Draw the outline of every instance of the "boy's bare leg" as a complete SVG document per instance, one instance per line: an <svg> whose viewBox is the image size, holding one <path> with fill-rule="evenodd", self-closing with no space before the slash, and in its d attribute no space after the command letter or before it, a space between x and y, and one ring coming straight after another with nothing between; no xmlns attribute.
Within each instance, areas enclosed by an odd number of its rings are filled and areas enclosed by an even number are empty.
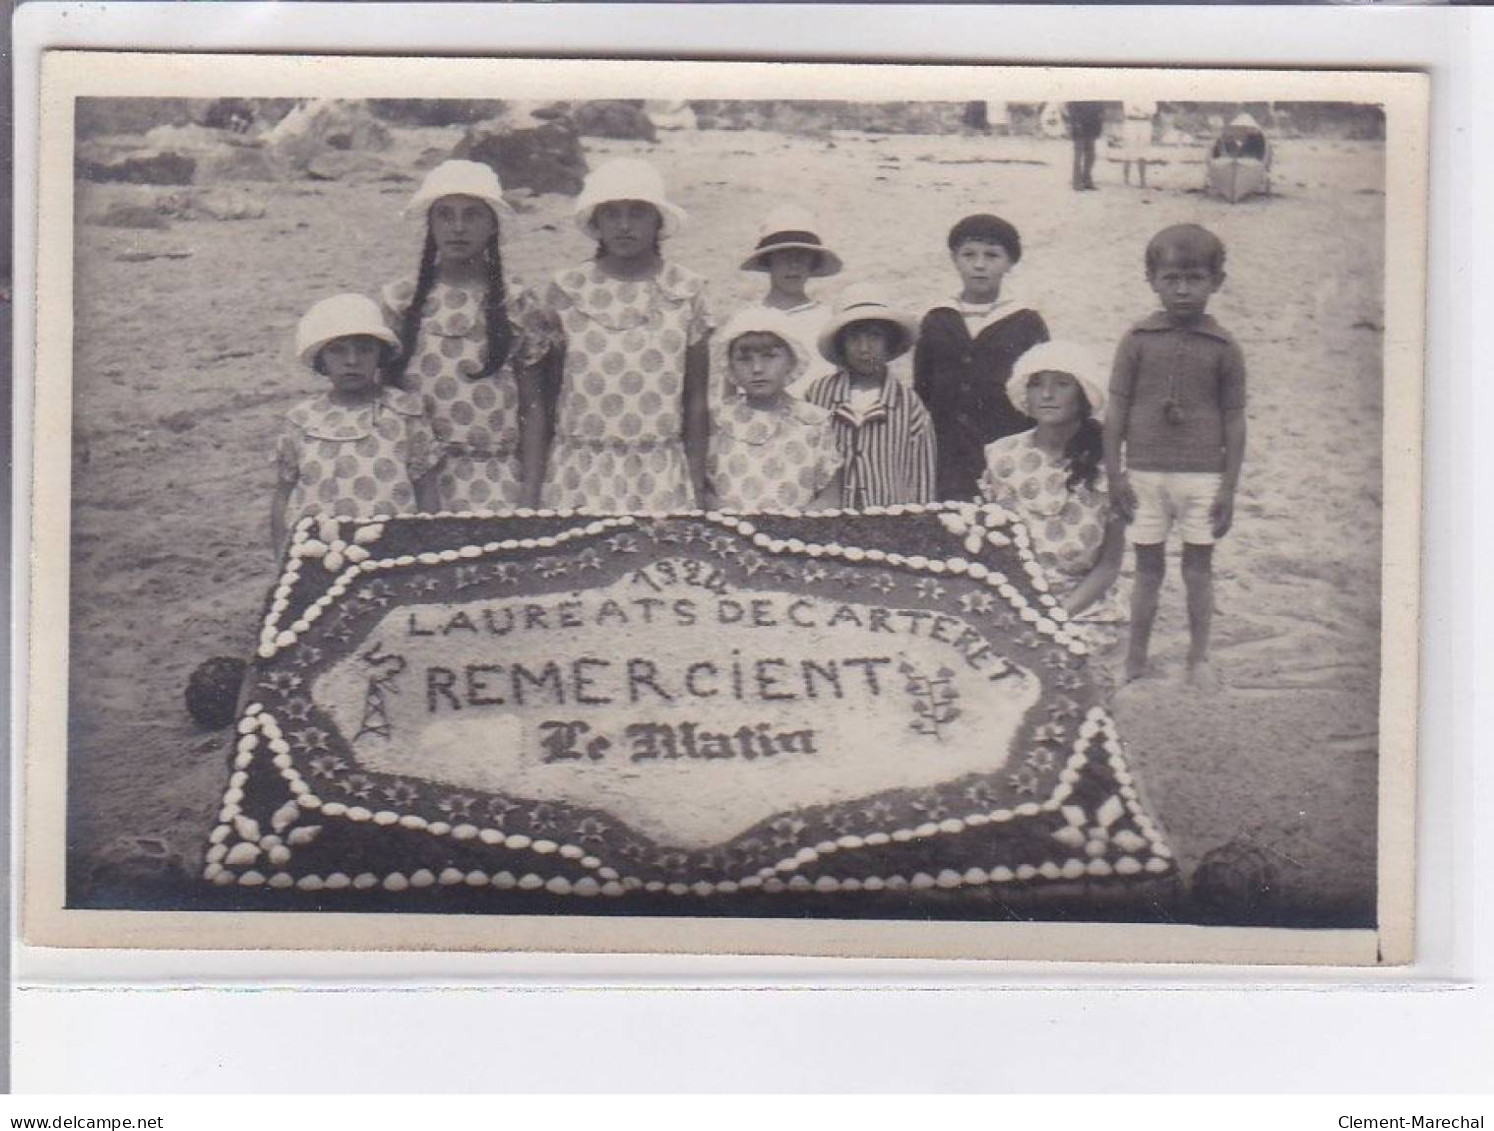
<svg viewBox="0 0 1494 1131"><path fill-rule="evenodd" d="M1165 572L1165 543L1149 545L1136 544L1135 549L1136 567L1131 600L1131 625L1128 648L1123 674L1124 681L1129 682L1141 678L1146 668L1150 640L1159 602L1159 596Z"/></svg>
<svg viewBox="0 0 1494 1131"><path fill-rule="evenodd" d="M1187 660L1187 678L1190 683L1212 691L1218 684L1208 658L1213 611L1212 546L1185 543L1183 548L1182 569L1187 602L1190 636L1190 645Z"/></svg>

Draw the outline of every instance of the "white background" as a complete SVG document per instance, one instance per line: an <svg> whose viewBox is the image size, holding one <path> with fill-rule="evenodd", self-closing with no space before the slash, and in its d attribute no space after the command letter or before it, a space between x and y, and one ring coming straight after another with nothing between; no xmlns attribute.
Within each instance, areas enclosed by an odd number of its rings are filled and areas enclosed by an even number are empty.
<svg viewBox="0 0 1494 1131"><path fill-rule="evenodd" d="M1470 10L1303 8L1003 9L636 7L339 8L317 5L26 5L17 26L17 373L28 373L35 108L40 46L228 49L958 61L1406 67L1432 72L1434 124L1426 452L1425 627L1418 964L1413 970L1336 972L933 964L485 956L185 956L17 951L13 1084L20 1091L855 1089L1189 1090L1457 1090L1489 1088L1494 1054L1491 931L1494 889L1489 710L1473 698L1487 684L1489 524L1483 513L1490 378L1474 360L1489 358L1491 211L1494 133L1473 107L1494 107L1494 80L1474 76L1472 60L1494 58L1494 13ZM16 449L18 498L25 499L25 440Z"/></svg>

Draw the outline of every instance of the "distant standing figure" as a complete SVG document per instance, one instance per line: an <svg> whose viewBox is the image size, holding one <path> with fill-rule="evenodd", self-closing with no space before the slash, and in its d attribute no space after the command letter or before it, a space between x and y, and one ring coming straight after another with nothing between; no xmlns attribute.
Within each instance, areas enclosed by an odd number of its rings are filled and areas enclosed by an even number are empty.
<svg viewBox="0 0 1494 1131"><path fill-rule="evenodd" d="M1122 142L1123 174L1125 182L1129 185L1132 164L1137 165L1138 187L1147 188L1146 174L1153 138L1153 125L1157 110L1157 102L1132 100L1124 103L1124 118Z"/></svg>
<svg viewBox="0 0 1494 1131"><path fill-rule="evenodd" d="M1123 677L1128 681L1143 677L1165 566L1165 548L1169 531L1176 525L1183 539L1182 566L1189 621L1188 681L1208 691L1218 685L1207 656L1213 610L1212 560L1214 545L1232 526L1234 498L1244 456L1246 374L1242 351L1231 335L1206 313L1209 300L1224 282L1225 247L1215 234L1193 223L1167 227L1152 238L1145 251L1146 277L1163 308L1133 326L1121 341L1115 357L1104 437L1105 460L1113 507L1128 524L1136 555L1131 634Z"/></svg>
<svg viewBox="0 0 1494 1131"><path fill-rule="evenodd" d="M1097 187L1092 179L1096 152L1096 142L1103 132L1106 103L1095 101L1073 101L1065 104L1073 147L1073 161L1072 188L1077 191L1093 190Z"/></svg>
<svg viewBox="0 0 1494 1131"><path fill-rule="evenodd" d="M930 310L924 317L914 353L914 387L933 418L937 440L936 497L941 500L971 500L984 465L984 450L991 442L1029 427L1022 405L1008 399L1007 382L1017 358L1049 336L1043 317L1009 292L1005 278L1023 257L1019 231L1006 220L985 213L962 218L949 232L946 243L962 288L951 300Z"/></svg>

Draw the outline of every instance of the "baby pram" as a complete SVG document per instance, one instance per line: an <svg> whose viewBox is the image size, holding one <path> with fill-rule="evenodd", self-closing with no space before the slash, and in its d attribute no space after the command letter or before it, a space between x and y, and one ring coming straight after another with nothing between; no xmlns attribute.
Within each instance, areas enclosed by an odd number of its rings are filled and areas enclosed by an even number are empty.
<svg viewBox="0 0 1494 1131"><path fill-rule="evenodd" d="M1272 156L1268 141L1257 123L1247 114L1242 113L1226 126L1214 143L1207 162L1207 191L1233 203L1253 195L1267 195L1270 191L1269 174Z"/></svg>

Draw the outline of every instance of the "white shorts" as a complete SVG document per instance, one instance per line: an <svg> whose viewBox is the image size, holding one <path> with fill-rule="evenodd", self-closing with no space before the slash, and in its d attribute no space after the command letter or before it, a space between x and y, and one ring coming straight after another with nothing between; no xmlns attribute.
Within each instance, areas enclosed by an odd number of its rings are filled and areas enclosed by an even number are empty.
<svg viewBox="0 0 1494 1131"><path fill-rule="evenodd" d="M1139 470L1126 473L1137 499L1136 513L1127 534L1134 545L1164 544L1175 525L1185 543L1211 546L1214 542L1210 509L1220 489L1223 477L1217 473L1160 472Z"/></svg>

